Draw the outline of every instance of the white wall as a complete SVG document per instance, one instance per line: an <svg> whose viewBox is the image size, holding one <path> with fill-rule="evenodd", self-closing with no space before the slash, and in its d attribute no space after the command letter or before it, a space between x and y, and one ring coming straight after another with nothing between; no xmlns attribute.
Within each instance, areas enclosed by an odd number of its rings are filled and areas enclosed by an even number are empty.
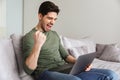
<svg viewBox="0 0 120 80"><path fill-rule="evenodd" d="M23 24L23 0L1 0L0 2L0 6L1 6L2 4L2 8L0 7L0 8L1 8L2 12L0 12L0 38L5 37L10 37L8 36L14 33L18 34L22 34Z"/></svg>
<svg viewBox="0 0 120 80"><path fill-rule="evenodd" d="M6 28L7 36L8 36L14 33L18 34L22 34L23 20L23 0L6 0L6 22L7 30Z"/></svg>
<svg viewBox="0 0 120 80"><path fill-rule="evenodd" d="M0 0L0 38L6 37L6 0Z"/></svg>
<svg viewBox="0 0 120 80"><path fill-rule="evenodd" d="M58 19L53 29L57 31L60 35L76 38L79 38L88 36L94 40L98 43L115 43L120 41L120 4L120 0L50 0L52 1L59 5L59 6L61 10L60 15L59 13ZM35 27L38 21L37 15L37 11L39 6L41 2L41 0L24 0L24 34L26 33L34 27ZM42 0L42 2L44 1L46 0Z"/></svg>
<svg viewBox="0 0 120 80"><path fill-rule="evenodd" d="M0 27L6 27L6 0L0 0Z"/></svg>

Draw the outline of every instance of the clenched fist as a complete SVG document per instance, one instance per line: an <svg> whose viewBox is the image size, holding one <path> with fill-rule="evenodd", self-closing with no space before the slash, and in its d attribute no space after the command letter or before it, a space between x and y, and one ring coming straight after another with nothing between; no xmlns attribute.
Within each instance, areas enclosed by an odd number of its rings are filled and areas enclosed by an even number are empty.
<svg viewBox="0 0 120 80"><path fill-rule="evenodd" d="M36 31L34 35L34 40L35 44L39 46L39 47L43 47L42 46L45 42L46 41L46 37L42 32L38 31Z"/></svg>

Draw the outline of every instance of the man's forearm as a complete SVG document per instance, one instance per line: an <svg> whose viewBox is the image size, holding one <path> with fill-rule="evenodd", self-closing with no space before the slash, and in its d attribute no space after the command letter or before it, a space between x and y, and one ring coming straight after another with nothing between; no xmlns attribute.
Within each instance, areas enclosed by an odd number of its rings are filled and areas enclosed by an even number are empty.
<svg viewBox="0 0 120 80"><path fill-rule="evenodd" d="M35 32L34 37L34 45L32 50L30 54L26 59L25 63L28 67L29 68L33 70L36 69L37 65L38 59L40 52L42 46L46 40L46 36L41 32L39 30Z"/></svg>
<svg viewBox="0 0 120 80"><path fill-rule="evenodd" d="M36 44L33 46L33 48L30 54L26 59L25 63L28 67L29 68L33 70L36 69L39 55L40 53L41 46L40 46Z"/></svg>
<svg viewBox="0 0 120 80"><path fill-rule="evenodd" d="M74 64L76 61L76 60L73 56L69 55L68 55L66 59L67 62L72 63Z"/></svg>

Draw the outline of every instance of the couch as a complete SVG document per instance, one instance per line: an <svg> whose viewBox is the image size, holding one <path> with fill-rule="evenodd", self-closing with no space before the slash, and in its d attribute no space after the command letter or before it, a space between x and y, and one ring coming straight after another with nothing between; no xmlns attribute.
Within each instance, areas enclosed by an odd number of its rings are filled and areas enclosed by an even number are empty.
<svg viewBox="0 0 120 80"><path fill-rule="evenodd" d="M96 52L97 55L92 64L93 66L93 68L99 68L110 69L114 71L120 76L120 49L118 48L117 48L116 44L98 44L94 43L94 41L87 39L82 39L78 40L70 38L64 37L65 36L60 36L61 42L64 47L68 50L68 52L76 58L81 55L86 54L88 54L92 52ZM19 35L13 34L8 38L0 39L0 80L33 80L33 78L31 76L27 75L23 69L22 64L22 60L21 43L22 35Z"/></svg>

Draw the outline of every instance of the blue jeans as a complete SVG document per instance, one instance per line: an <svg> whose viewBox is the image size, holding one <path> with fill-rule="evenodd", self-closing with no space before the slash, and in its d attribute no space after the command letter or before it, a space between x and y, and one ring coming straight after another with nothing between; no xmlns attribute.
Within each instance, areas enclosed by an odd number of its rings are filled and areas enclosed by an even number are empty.
<svg viewBox="0 0 120 80"><path fill-rule="evenodd" d="M81 74L75 75L78 77L82 79L83 80L94 80L92 79L97 80L118 80L118 75L114 72L110 70L106 69L96 69L94 68L89 71L80 73Z"/></svg>
<svg viewBox="0 0 120 80"><path fill-rule="evenodd" d="M47 71L47 70L42 73L37 80L118 80L118 75L112 71L111 70L103 69L91 69L90 71L79 73L81 74L76 75L66 74L53 71Z"/></svg>

